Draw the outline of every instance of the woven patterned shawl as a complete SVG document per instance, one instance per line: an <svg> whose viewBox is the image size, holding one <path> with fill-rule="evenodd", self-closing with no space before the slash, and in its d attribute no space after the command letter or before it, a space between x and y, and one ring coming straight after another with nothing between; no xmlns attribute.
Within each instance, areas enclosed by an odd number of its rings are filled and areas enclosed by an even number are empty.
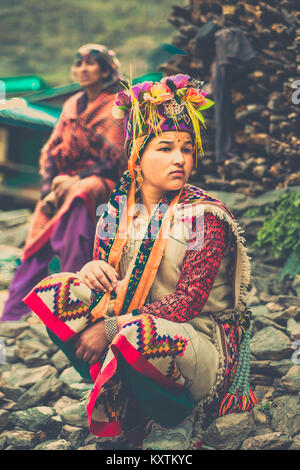
<svg viewBox="0 0 300 470"><path fill-rule="evenodd" d="M54 159L59 174L67 174L74 175L78 171L89 167L97 162L103 168L104 178L94 175L82 179L80 190L71 190L58 212L51 218L47 217L41 209L41 202L39 201L34 211L31 228L24 249L23 258L25 259L32 255L47 242L57 222L70 207L75 197L80 197L85 200L92 218L94 218L96 205L107 200L115 184L111 176L105 178L105 172L115 173L115 180L118 176L117 166L124 149L124 141L122 125L120 121L114 119L111 114L114 103L114 94L106 92L102 93L98 98L88 105L84 112L79 115L77 107L78 101L84 96L82 91L66 101L60 118L48 141L42 150L40 161L41 173L45 176L48 159Z"/></svg>

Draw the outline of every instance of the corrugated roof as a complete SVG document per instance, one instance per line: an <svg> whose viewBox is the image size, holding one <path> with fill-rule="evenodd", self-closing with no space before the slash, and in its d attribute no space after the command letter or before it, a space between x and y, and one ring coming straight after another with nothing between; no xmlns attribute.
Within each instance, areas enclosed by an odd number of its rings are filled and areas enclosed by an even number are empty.
<svg viewBox="0 0 300 470"><path fill-rule="evenodd" d="M3 98L3 92L5 95L10 94L14 94L14 95L22 93L26 93L40 90L49 88L49 86L43 79L36 75L26 75L22 76L16 76L6 77L0 78L0 90Z"/></svg>
<svg viewBox="0 0 300 470"><path fill-rule="evenodd" d="M15 107L8 109L0 109L0 123L9 125L27 127L44 130L54 127L59 117L61 110L46 105L34 104L29 104L19 107Z"/></svg>
<svg viewBox="0 0 300 470"><path fill-rule="evenodd" d="M79 84L75 83L67 85L65 85L60 87L50 88L47 89L39 92L36 92L26 96L26 100L31 103L39 101L43 101L49 99L50 99L71 93L75 93L82 89L82 88Z"/></svg>

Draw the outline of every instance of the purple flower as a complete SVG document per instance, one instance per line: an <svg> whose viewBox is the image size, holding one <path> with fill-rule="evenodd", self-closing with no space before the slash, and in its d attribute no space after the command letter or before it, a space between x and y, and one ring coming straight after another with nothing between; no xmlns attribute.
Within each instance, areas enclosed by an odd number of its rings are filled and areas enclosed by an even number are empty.
<svg viewBox="0 0 300 470"><path fill-rule="evenodd" d="M131 105L131 98L129 93L125 91L119 91L116 97L115 105L118 106L125 106L130 107Z"/></svg>
<svg viewBox="0 0 300 470"><path fill-rule="evenodd" d="M164 77L160 82L166 84L167 80L168 80L172 81L175 85L177 89L180 88L184 88L190 79L190 77L189 75L181 74L176 74L178 75L167 76L169 77Z"/></svg>
<svg viewBox="0 0 300 470"><path fill-rule="evenodd" d="M133 95L138 101L140 93L143 91L149 92L150 89L153 84L153 82L151 81L147 81L139 83L138 83L131 88Z"/></svg>

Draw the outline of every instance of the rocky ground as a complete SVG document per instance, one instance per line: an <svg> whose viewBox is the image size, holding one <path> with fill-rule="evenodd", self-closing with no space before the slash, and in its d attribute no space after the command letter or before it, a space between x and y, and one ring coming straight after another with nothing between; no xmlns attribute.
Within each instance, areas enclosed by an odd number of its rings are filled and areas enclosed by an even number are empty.
<svg viewBox="0 0 300 470"><path fill-rule="evenodd" d="M251 351L251 372L252 384L259 402L252 415L248 413L233 414L218 418L212 415L206 422L202 437L205 447L210 449L277 450L281 449L300 450L300 345L300 275L291 282L279 283L280 262L263 257L250 247L249 252L252 257L252 279L249 295L249 303L253 312ZM91 387L69 364L63 353L56 348L49 339L43 325L33 313L21 321L0 323L0 449L10 450L19 449L54 450L82 449L95 450L97 438L88 432L86 409L86 397ZM0 241L1 246L0 267L0 313L7 294L7 285L16 266L21 247L27 232L30 212L25 211L0 212ZM238 217L246 232L246 237L250 242L254 239L257 229L262 223L262 216L249 216L249 208L260 207L273 201L279 196L278 191L271 191L257 198L250 198L242 194L214 192ZM164 450L189 448L186 443L177 444L175 439L166 443Z"/></svg>

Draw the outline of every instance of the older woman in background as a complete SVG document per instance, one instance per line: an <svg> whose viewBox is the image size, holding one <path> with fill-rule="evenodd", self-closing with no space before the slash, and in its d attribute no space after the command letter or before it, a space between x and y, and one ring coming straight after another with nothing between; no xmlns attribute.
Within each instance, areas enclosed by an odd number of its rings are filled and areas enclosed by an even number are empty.
<svg viewBox="0 0 300 470"><path fill-rule="evenodd" d="M55 255L59 258L61 270L73 272L79 269L91 258L95 223L96 209L99 204L106 202L120 175L119 166L124 146L123 127L120 121L111 116L115 93L120 90L121 77L118 60L113 51L96 44L88 44L81 47L76 54L72 72L83 89L65 102L58 122L48 141L42 150L40 160L40 171L42 175L42 184L41 199L37 204L33 215L32 224L25 246L21 265L17 270L9 288L9 297L5 305L1 321L18 320L29 312L28 307L22 302L22 298L35 284L48 275L48 266Z"/></svg>

